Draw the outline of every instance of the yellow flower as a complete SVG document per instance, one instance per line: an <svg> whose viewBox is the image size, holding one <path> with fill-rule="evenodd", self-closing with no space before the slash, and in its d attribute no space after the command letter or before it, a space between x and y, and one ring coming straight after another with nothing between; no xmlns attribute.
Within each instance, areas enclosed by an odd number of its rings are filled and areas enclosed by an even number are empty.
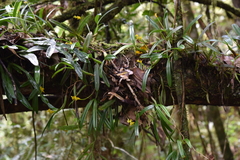
<svg viewBox="0 0 240 160"><path fill-rule="evenodd" d="M71 45L72 43L70 40L69 42L65 42L65 44L67 44Z"/></svg>
<svg viewBox="0 0 240 160"><path fill-rule="evenodd" d="M135 38L138 40L142 40L142 37L137 34L136 33Z"/></svg>
<svg viewBox="0 0 240 160"><path fill-rule="evenodd" d="M148 48L147 45L144 45L140 47L140 49L145 51L146 52Z"/></svg>
<svg viewBox="0 0 240 160"><path fill-rule="evenodd" d="M142 60L138 59L137 58L137 62L142 64Z"/></svg>
<svg viewBox="0 0 240 160"><path fill-rule="evenodd" d="M41 85L40 88L39 88L42 93L44 93L44 89Z"/></svg>
<svg viewBox="0 0 240 160"><path fill-rule="evenodd" d="M80 100L80 98L76 96L71 96L72 100L76 101L79 100Z"/></svg>
<svg viewBox="0 0 240 160"><path fill-rule="evenodd" d="M52 113L56 112L50 109L48 109L47 112L52 114Z"/></svg>
<svg viewBox="0 0 240 160"><path fill-rule="evenodd" d="M157 19L158 16L156 12L154 15Z"/></svg>
<svg viewBox="0 0 240 160"><path fill-rule="evenodd" d="M137 50L136 52L135 50L135 54L140 55L138 54L142 54L142 52Z"/></svg>
<svg viewBox="0 0 240 160"><path fill-rule="evenodd" d="M135 122L131 119L127 119L127 124L128 122L130 126L134 124Z"/></svg>
<svg viewBox="0 0 240 160"><path fill-rule="evenodd" d="M72 17L78 20L82 19L81 18L80 16L74 16Z"/></svg>

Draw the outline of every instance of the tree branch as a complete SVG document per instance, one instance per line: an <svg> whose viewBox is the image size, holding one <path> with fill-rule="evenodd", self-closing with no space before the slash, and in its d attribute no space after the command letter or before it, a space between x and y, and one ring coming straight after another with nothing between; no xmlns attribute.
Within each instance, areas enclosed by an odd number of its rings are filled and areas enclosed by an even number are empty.
<svg viewBox="0 0 240 160"><path fill-rule="evenodd" d="M240 10L229 5L221 1L217 1L216 4L216 6L225 10L228 12L230 12L235 15L239 17L240 17ZM189 0L193 2L198 2L198 3L207 5L211 5L213 1L209 0Z"/></svg>

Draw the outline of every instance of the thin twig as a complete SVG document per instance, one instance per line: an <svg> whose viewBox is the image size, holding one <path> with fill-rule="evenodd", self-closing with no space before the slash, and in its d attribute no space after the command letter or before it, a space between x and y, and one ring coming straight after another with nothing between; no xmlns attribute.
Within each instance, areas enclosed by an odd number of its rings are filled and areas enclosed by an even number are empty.
<svg viewBox="0 0 240 160"><path fill-rule="evenodd" d="M132 159L137 160L139 160L125 150L121 148L114 146L113 142L108 138L107 138L111 144L111 146L115 149L119 150L123 152L132 158Z"/></svg>
<svg viewBox="0 0 240 160"><path fill-rule="evenodd" d="M128 82L126 82L127 85L129 89L133 95L135 100L138 104L140 106L142 106L135 93L132 88Z"/></svg>
<svg viewBox="0 0 240 160"><path fill-rule="evenodd" d="M34 144L35 156L35 160L37 160L37 138L35 124L35 115L33 110L32 113L32 118L33 118L32 122L34 135Z"/></svg>

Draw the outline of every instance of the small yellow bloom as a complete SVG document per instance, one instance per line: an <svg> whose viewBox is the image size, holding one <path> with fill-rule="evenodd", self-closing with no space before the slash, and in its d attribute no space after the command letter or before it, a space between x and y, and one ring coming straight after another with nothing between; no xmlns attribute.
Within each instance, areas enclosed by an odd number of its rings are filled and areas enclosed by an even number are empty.
<svg viewBox="0 0 240 160"><path fill-rule="evenodd" d="M138 54L142 54L142 52L137 50L136 52L135 50L135 54L140 55Z"/></svg>
<svg viewBox="0 0 240 160"><path fill-rule="evenodd" d="M146 53L148 48L146 45L144 45L140 47L140 49L145 51Z"/></svg>
<svg viewBox="0 0 240 160"><path fill-rule="evenodd" d="M71 96L72 100L76 101L79 100L80 100L80 98L76 96Z"/></svg>
<svg viewBox="0 0 240 160"><path fill-rule="evenodd" d="M82 19L81 18L80 16L74 16L72 17L78 20Z"/></svg>
<svg viewBox="0 0 240 160"><path fill-rule="evenodd" d="M142 60L138 59L137 58L137 62L142 64Z"/></svg>
<svg viewBox="0 0 240 160"><path fill-rule="evenodd" d="M134 124L135 122L131 119L127 119L127 124L128 122L130 126Z"/></svg>
<svg viewBox="0 0 240 160"><path fill-rule="evenodd" d="M54 111L50 109L48 109L47 112L51 114L55 112L56 111Z"/></svg>
<svg viewBox="0 0 240 160"><path fill-rule="evenodd" d="M72 43L70 40L69 42L65 42L65 44L67 44L71 45Z"/></svg>
<svg viewBox="0 0 240 160"><path fill-rule="evenodd" d="M42 93L44 93L44 89L41 85L40 88L39 88Z"/></svg>
<svg viewBox="0 0 240 160"><path fill-rule="evenodd" d="M142 37L137 34L136 33L135 38L138 40L142 40Z"/></svg>
<svg viewBox="0 0 240 160"><path fill-rule="evenodd" d="M158 16L156 12L154 15L157 19Z"/></svg>

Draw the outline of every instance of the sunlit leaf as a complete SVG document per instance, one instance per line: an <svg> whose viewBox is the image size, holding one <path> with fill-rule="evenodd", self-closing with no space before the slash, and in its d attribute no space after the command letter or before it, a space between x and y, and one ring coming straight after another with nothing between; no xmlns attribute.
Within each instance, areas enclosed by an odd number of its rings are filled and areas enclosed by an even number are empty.
<svg viewBox="0 0 240 160"><path fill-rule="evenodd" d="M49 46L46 51L46 57L49 58L51 57L54 52L55 54L56 45L56 41L54 39L50 39L48 43Z"/></svg>
<svg viewBox="0 0 240 160"><path fill-rule="evenodd" d="M40 46L34 46L30 48L26 51L29 52L33 52L42 50L46 49L46 47Z"/></svg>
<svg viewBox="0 0 240 160"><path fill-rule="evenodd" d="M27 59L35 66L39 66L39 62L36 55L31 53L27 54L21 54L21 56L26 58Z"/></svg>
<svg viewBox="0 0 240 160"><path fill-rule="evenodd" d="M151 68L148 68L145 72L143 77L142 86L142 90L144 93L146 89L147 81L148 77L151 70Z"/></svg>

